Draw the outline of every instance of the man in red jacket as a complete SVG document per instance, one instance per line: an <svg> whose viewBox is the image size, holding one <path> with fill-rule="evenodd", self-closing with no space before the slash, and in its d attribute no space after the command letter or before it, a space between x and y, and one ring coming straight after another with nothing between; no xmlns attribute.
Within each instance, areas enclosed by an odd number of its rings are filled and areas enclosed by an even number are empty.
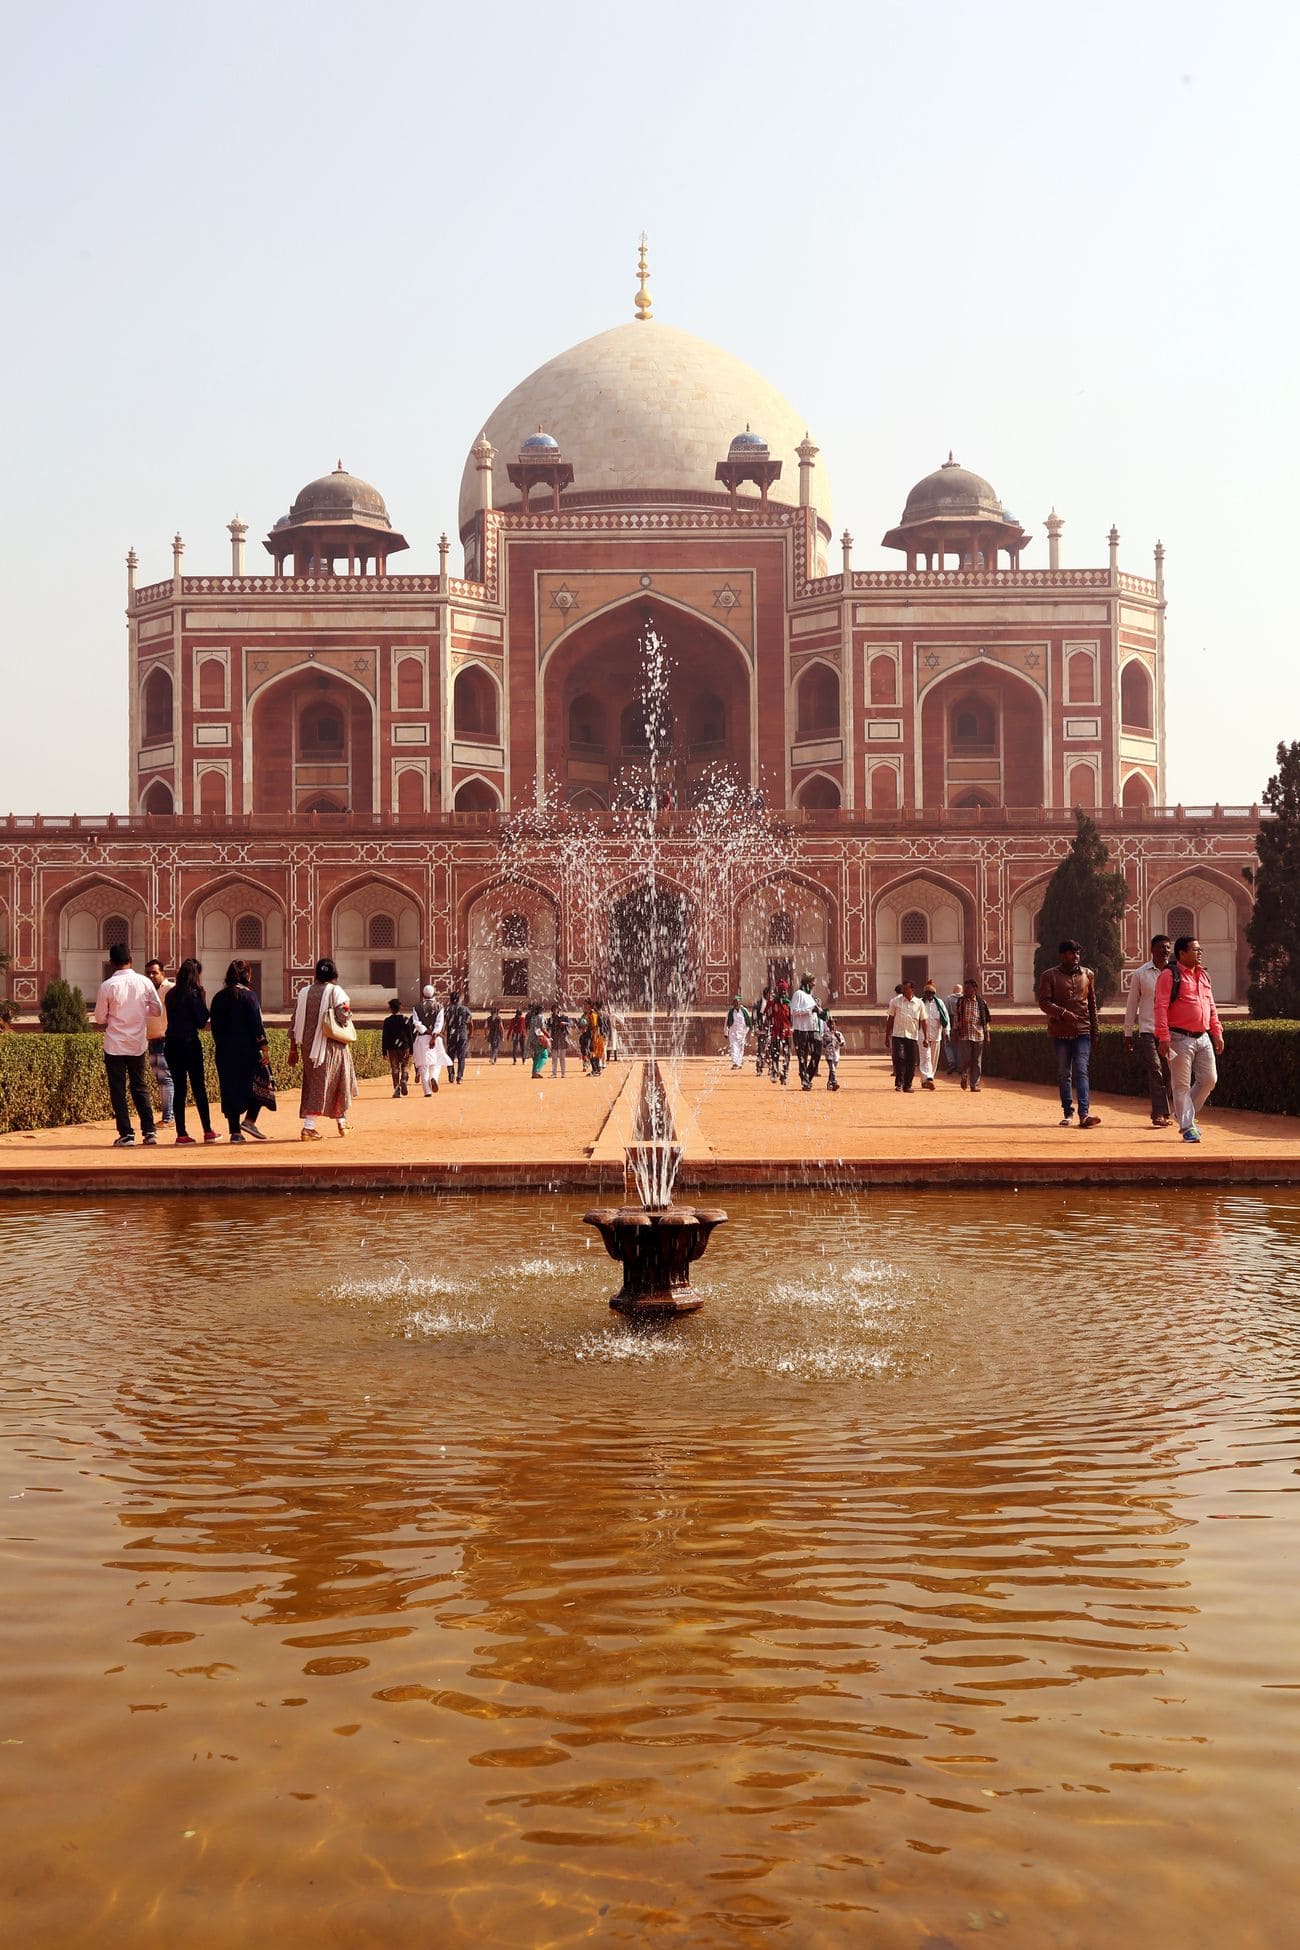
<svg viewBox="0 0 1300 1950"><path fill-rule="evenodd" d="M1196 938L1183 936L1176 939L1174 961L1161 972L1155 986L1154 1005L1155 1039L1161 1054L1170 1063L1174 1104L1184 1142L1200 1143L1199 1111L1217 1083L1216 1056L1223 1052L1223 1037L1208 975L1201 965L1201 946Z"/></svg>

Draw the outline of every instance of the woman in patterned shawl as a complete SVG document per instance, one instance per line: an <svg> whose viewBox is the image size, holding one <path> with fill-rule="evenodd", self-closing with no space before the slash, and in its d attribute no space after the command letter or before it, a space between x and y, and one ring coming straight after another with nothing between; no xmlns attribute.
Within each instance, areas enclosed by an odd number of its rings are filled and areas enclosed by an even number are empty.
<svg viewBox="0 0 1300 1950"><path fill-rule="evenodd" d="M346 1135L347 1110L359 1092L350 1044L330 1039L325 1032L325 1012L331 1005L337 1019L346 1022L350 1016L350 999L339 985L337 968L332 960L324 957L316 963L314 982L299 992L290 1039L290 1063L296 1063L301 1055L303 1067L300 1113L303 1125L301 1136L304 1141L318 1141L322 1135L316 1127L317 1116L334 1117L340 1137Z"/></svg>

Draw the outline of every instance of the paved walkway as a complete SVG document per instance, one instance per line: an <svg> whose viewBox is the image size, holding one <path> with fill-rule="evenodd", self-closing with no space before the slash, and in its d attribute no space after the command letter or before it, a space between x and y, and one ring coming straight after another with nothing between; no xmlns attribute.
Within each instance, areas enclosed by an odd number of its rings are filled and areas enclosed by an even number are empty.
<svg viewBox="0 0 1300 1950"><path fill-rule="evenodd" d="M840 1092L781 1087L715 1059L688 1059L673 1109L687 1151L679 1184L683 1190L761 1183L944 1185L960 1173L966 1182L1300 1182L1300 1121L1207 1109L1202 1146L1184 1146L1175 1130L1155 1131L1142 1098L1095 1098L1103 1123L1096 1130L1062 1129L1054 1090L989 1079L976 1097L944 1079L933 1092L896 1093L884 1057L856 1057L842 1062ZM278 1115L264 1119L270 1142L176 1148L168 1131L156 1148L113 1149L110 1124L0 1136L0 1193L228 1189L388 1189L559 1186L618 1190L640 1065L623 1065L590 1079L574 1061L565 1080L533 1082L522 1067L474 1060L463 1085L394 1102L387 1080L364 1082L346 1139L327 1126L322 1143L300 1143L295 1093L284 1093Z"/></svg>

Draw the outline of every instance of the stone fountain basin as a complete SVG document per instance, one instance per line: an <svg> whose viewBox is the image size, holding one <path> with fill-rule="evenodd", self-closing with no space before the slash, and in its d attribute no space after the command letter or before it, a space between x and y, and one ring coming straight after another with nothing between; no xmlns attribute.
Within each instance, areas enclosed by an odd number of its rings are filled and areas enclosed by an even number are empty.
<svg viewBox="0 0 1300 1950"><path fill-rule="evenodd" d="M584 1215L584 1222L598 1228L608 1255L623 1266L623 1289L609 1301L613 1309L629 1315L670 1315L696 1311L704 1302L690 1290L690 1265L704 1253L713 1230L727 1219L722 1209L673 1204L658 1208L645 1208L638 1205L594 1209Z"/></svg>

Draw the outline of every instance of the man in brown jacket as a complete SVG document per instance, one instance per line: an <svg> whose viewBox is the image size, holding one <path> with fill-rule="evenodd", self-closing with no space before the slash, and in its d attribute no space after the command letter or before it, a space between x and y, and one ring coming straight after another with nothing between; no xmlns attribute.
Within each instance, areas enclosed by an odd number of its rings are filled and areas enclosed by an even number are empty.
<svg viewBox="0 0 1300 1950"><path fill-rule="evenodd" d="M1082 966L1080 943L1069 939L1059 942L1059 965L1043 972L1037 996L1055 1046L1062 1115L1061 1127L1071 1125L1077 1097L1079 1128L1093 1128L1100 1124L1100 1117L1090 1114L1089 1068L1092 1043L1098 1032L1098 1012L1094 972Z"/></svg>

